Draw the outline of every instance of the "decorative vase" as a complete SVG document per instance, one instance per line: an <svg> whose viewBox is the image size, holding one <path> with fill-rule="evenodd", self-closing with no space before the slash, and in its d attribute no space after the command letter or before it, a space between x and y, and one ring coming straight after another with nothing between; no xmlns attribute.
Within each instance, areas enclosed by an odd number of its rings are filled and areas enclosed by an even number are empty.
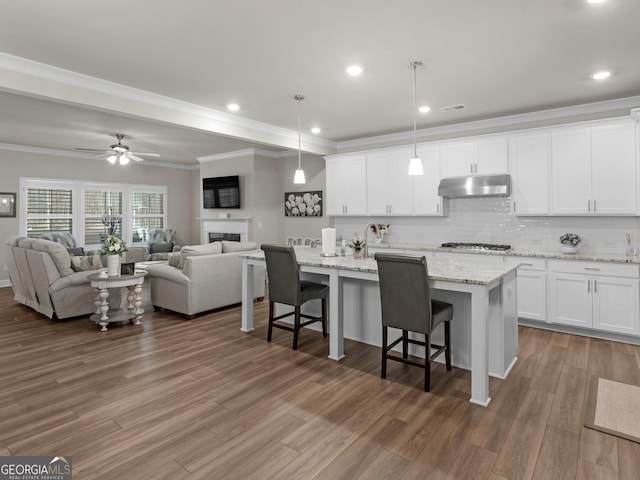
<svg viewBox="0 0 640 480"><path fill-rule="evenodd" d="M353 258L356 259L360 259L364 258L364 251L363 249L357 250L354 249L353 252Z"/></svg>
<svg viewBox="0 0 640 480"><path fill-rule="evenodd" d="M107 272L108 276L120 276L120 255L107 255Z"/></svg>
<svg viewBox="0 0 640 480"><path fill-rule="evenodd" d="M575 254L579 249L581 244L576 245L566 244L562 244L561 246L561 250L563 253L570 254Z"/></svg>
<svg viewBox="0 0 640 480"><path fill-rule="evenodd" d="M382 233L376 233L375 243L377 244L381 244L383 242L384 238L384 234Z"/></svg>

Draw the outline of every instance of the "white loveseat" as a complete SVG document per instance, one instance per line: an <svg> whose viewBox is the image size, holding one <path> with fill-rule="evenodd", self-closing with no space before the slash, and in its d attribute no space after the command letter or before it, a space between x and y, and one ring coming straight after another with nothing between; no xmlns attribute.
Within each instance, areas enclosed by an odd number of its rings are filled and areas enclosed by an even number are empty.
<svg viewBox="0 0 640 480"><path fill-rule="evenodd" d="M256 250L257 246L255 242L243 242L223 241L202 245L182 247L181 252L171 253L168 264L151 264L146 267L150 284L152 304L157 311L161 308L185 314L190 320L198 313L240 303L242 299L242 263L239 253ZM254 290L255 298L262 298L265 294L265 269L256 267L254 271Z"/></svg>

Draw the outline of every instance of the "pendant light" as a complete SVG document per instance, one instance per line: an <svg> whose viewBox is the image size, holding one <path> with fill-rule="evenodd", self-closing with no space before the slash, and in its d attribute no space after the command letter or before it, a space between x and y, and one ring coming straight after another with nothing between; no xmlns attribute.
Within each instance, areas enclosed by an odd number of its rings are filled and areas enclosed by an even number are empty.
<svg viewBox="0 0 640 480"><path fill-rule="evenodd" d="M305 99L304 95L298 94L293 97L298 103L298 159L299 161L298 168L295 172L294 179L294 184L305 184L306 182L305 176L304 172L301 167L301 123L300 106L300 102Z"/></svg>
<svg viewBox="0 0 640 480"><path fill-rule="evenodd" d="M409 164L408 175L423 175L423 167L421 159L417 155L416 126L416 113L417 109L416 104L416 69L421 66L423 62L417 61L413 61L408 66L413 68L413 128L414 152Z"/></svg>

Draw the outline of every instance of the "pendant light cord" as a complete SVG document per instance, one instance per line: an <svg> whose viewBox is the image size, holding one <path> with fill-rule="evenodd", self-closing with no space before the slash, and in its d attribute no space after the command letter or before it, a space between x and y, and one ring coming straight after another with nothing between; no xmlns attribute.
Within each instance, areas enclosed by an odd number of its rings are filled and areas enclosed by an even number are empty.
<svg viewBox="0 0 640 480"><path fill-rule="evenodd" d="M299 164L298 169L301 169L301 112L301 107L300 103L303 98L305 98L301 95L297 95L296 98L298 102L298 148Z"/></svg>
<svg viewBox="0 0 640 480"><path fill-rule="evenodd" d="M414 150L414 158L417 158L417 151L416 118L416 70L419 62L412 62L414 78L413 79L413 128Z"/></svg>

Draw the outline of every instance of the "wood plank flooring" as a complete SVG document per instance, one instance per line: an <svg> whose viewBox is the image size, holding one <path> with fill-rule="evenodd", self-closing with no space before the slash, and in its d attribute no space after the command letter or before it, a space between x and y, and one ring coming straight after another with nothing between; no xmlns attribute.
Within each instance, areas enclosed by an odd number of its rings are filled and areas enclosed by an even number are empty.
<svg viewBox="0 0 640 480"><path fill-rule="evenodd" d="M469 373L455 368L448 374L440 364L433 371L431 393L422 392L423 371L391 361L386 381L379 379L380 349L347 340L345 359L340 363L328 360L328 340L312 330L302 332L298 351L291 350L292 334L276 330L273 343L266 343L267 301L256 303L256 330L248 335L240 331L240 306L236 306L187 319L168 311L154 312L146 300L142 326L114 325L105 333L86 318L55 322L13 301L11 288L1 288L0 297L0 455L72 455L75 479L190 479L487 479L636 480L640 478L640 445L582 427L585 388L592 373L640 386L640 347L530 328L520 327L519 360L507 380L490 379L492 401L487 409L469 403L470 383Z"/></svg>

